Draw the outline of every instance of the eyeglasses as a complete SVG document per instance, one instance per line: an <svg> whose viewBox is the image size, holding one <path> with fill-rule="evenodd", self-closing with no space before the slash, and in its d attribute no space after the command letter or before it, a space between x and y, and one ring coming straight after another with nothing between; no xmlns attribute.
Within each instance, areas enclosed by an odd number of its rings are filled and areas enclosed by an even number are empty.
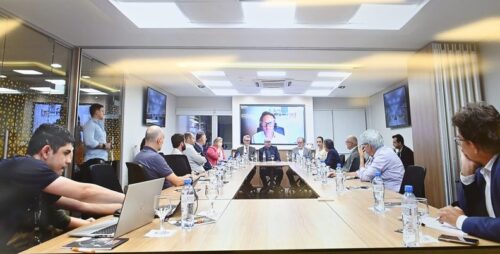
<svg viewBox="0 0 500 254"><path fill-rule="evenodd" d="M453 138L455 139L454 140L458 146L462 146L462 145L465 140L457 136Z"/></svg>
<svg viewBox="0 0 500 254"><path fill-rule="evenodd" d="M245 142L250 142L250 139L244 139L246 140L242 140Z"/></svg>
<svg viewBox="0 0 500 254"><path fill-rule="evenodd" d="M274 124L274 121L269 121L271 122L263 122L264 127L265 126L269 126Z"/></svg>

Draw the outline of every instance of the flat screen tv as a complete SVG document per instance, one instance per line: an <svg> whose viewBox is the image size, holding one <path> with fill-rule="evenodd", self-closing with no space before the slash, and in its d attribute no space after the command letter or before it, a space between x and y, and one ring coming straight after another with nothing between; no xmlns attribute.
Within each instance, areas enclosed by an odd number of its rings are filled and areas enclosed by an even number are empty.
<svg viewBox="0 0 500 254"><path fill-rule="evenodd" d="M160 92L149 87L148 87L146 91L145 105L144 110L143 118L146 125L156 125L161 127L165 127L166 119L166 104L167 96Z"/></svg>
<svg viewBox="0 0 500 254"><path fill-rule="evenodd" d="M91 119L90 110L90 108L91 104L79 104L78 109L78 118L77 122L82 128L87 122L87 121Z"/></svg>
<svg viewBox="0 0 500 254"><path fill-rule="evenodd" d="M411 126L410 109L408 91L407 86L405 85L392 90L388 92L383 94L384 100L384 104L386 124L386 128L398 128Z"/></svg>
<svg viewBox="0 0 500 254"><path fill-rule="evenodd" d="M33 132L42 124L47 123L51 124L56 123L60 120L61 116L61 112L62 104L60 103L51 103L39 102L35 102L33 108L33 113L32 132Z"/></svg>
<svg viewBox="0 0 500 254"><path fill-rule="evenodd" d="M250 135L252 144L264 144L264 139L270 137L272 144L283 145L291 145L296 144L297 137L305 137L305 109L304 105L264 105L260 104L256 105L248 104L241 104L240 107L240 142L244 135Z"/></svg>

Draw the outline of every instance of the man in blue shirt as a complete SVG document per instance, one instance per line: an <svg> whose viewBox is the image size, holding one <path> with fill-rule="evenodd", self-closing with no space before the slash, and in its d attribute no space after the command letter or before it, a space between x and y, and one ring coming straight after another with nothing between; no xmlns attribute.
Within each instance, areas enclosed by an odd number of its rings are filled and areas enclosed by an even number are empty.
<svg viewBox="0 0 500 254"><path fill-rule="evenodd" d="M279 189L283 178L283 171L281 167L261 167L259 174L263 184L263 188L261 189L261 193L267 193L271 187ZM259 151L259 161L281 161L279 153L277 147L271 145L271 139L266 138L264 142L264 146ZM269 177L269 184L267 178L267 177Z"/></svg>
<svg viewBox="0 0 500 254"><path fill-rule="evenodd" d="M145 138L145 144L142 150L138 153L134 159L134 162L144 165L148 180L160 178L164 176L166 180L164 183L163 189L167 188L171 186L183 186L185 178L188 178L192 175L186 175L182 177L178 177L172 170L165 160L158 152L162 148L164 140L164 134L161 128L157 126L151 126L147 128Z"/></svg>
<svg viewBox="0 0 500 254"><path fill-rule="evenodd" d="M111 148L111 144L106 142L107 138L104 126L104 118L105 110L103 105L95 103L91 105L89 109L91 115L91 119L84 125L83 130L83 137L86 150L84 160L88 166L93 165L91 164L101 163L108 160L108 152Z"/></svg>

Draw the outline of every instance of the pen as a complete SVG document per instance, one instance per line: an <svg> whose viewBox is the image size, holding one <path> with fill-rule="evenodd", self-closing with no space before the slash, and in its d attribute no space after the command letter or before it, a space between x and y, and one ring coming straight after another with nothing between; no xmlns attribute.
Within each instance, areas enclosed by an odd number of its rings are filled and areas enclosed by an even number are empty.
<svg viewBox="0 0 500 254"><path fill-rule="evenodd" d="M76 252L87 253L95 253L95 250L90 248L86 248L72 247L71 250Z"/></svg>

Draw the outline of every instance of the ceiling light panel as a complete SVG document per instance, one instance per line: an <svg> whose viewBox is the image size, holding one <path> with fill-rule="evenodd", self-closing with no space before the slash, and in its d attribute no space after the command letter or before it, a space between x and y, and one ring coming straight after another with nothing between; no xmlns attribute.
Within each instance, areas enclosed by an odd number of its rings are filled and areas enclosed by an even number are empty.
<svg viewBox="0 0 500 254"><path fill-rule="evenodd" d="M284 71L257 71L257 75L260 77L286 77L287 73Z"/></svg>
<svg viewBox="0 0 500 254"><path fill-rule="evenodd" d="M254 28L277 28L290 27L295 21L295 4L272 5L262 1L260 2L242 2L243 13L246 26Z"/></svg>
<svg viewBox="0 0 500 254"><path fill-rule="evenodd" d="M341 84L339 82L327 81L314 81L311 83L311 87L318 87L335 88L339 86L337 85Z"/></svg>
<svg viewBox="0 0 500 254"><path fill-rule="evenodd" d="M211 89L211 90L215 95L222 96L231 96L240 95L240 93L235 89Z"/></svg>
<svg viewBox="0 0 500 254"><path fill-rule="evenodd" d="M195 72L191 72L194 76L198 78L209 77L226 77L226 75L224 71L193 71Z"/></svg>
<svg viewBox="0 0 500 254"><path fill-rule="evenodd" d="M33 70L13 70L14 72L19 73L25 75L42 75L43 73Z"/></svg>
<svg viewBox="0 0 500 254"><path fill-rule="evenodd" d="M88 95L106 95L108 94L101 91L91 88L81 88L80 90L84 92Z"/></svg>
<svg viewBox="0 0 500 254"><path fill-rule="evenodd" d="M352 74L349 72L335 72L331 71L333 72L318 72L318 75L316 76L323 78L346 78L350 76Z"/></svg>
<svg viewBox="0 0 500 254"><path fill-rule="evenodd" d="M20 91L12 89L6 88L4 88L0 87L0 94L20 94Z"/></svg>
<svg viewBox="0 0 500 254"><path fill-rule="evenodd" d="M153 2L149 1L143 2L138 1L136 2L129 1L125 2L114 0L109 0L113 5L129 19L139 28L164 28L170 25L176 26L180 28L189 26L190 21L187 19L174 2Z"/></svg>
<svg viewBox="0 0 500 254"><path fill-rule="evenodd" d="M230 81L224 80L202 80L202 82L205 86L212 87L232 87L233 85Z"/></svg>
<svg viewBox="0 0 500 254"><path fill-rule="evenodd" d="M322 97L326 97L330 95L333 90L334 89L310 89L306 91L305 91L304 95L307 96Z"/></svg>

